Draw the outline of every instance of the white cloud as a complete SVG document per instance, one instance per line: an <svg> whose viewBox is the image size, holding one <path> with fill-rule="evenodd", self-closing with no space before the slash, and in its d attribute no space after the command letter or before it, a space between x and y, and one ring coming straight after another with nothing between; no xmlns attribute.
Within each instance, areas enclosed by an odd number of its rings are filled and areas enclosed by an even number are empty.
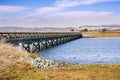
<svg viewBox="0 0 120 80"><path fill-rule="evenodd" d="M72 7L80 5L85 5L97 3L103 2L107 2L116 1L120 1L120 0L57 0L56 2L56 6L61 7Z"/></svg>
<svg viewBox="0 0 120 80"><path fill-rule="evenodd" d="M67 8L76 6L81 5L85 5L97 3L101 2L112 1L120 1L120 0L56 0L55 5L54 3L53 7L43 7L35 9L30 15L30 16L33 15L31 16L40 15L48 15L49 14L58 12L66 10Z"/></svg>
<svg viewBox="0 0 120 80"><path fill-rule="evenodd" d="M0 5L0 12L17 12L22 11L26 9L25 7L17 6L12 6L4 5Z"/></svg>
<svg viewBox="0 0 120 80"><path fill-rule="evenodd" d="M33 13L32 11L32 15L45 15L46 14L55 12L63 10L61 9L63 8L55 7L43 7L41 8L37 8Z"/></svg>

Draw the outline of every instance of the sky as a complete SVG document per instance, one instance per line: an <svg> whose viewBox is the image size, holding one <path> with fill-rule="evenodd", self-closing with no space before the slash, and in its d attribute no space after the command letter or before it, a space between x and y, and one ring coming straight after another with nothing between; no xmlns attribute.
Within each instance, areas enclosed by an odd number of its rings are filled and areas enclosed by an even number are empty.
<svg viewBox="0 0 120 80"><path fill-rule="evenodd" d="M116 24L120 24L120 0L0 0L0 27L78 27L82 25L99 25Z"/></svg>

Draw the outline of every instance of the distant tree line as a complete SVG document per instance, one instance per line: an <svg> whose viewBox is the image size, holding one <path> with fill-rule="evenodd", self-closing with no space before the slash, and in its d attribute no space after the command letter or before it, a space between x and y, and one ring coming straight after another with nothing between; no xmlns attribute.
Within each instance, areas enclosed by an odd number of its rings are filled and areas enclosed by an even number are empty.
<svg viewBox="0 0 120 80"><path fill-rule="evenodd" d="M106 29L106 28L98 30L89 30L86 28L85 28L80 31L84 32L93 31L103 32L108 31L110 31Z"/></svg>

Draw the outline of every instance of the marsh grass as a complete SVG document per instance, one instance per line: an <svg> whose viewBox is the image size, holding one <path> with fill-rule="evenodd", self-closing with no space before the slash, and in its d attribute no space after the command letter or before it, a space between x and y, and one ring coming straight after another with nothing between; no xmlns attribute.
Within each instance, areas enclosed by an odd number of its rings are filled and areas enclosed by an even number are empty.
<svg viewBox="0 0 120 80"><path fill-rule="evenodd" d="M105 31L107 32L82 32L83 37L84 36L88 35L86 36L93 37L98 37L96 38L103 37L120 37L120 32L111 32L113 31L109 32Z"/></svg>

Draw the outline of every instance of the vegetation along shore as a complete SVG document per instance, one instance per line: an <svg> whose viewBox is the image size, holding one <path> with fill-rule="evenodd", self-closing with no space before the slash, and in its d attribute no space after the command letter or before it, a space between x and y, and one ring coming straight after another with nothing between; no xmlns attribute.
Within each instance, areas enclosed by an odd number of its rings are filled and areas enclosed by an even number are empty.
<svg viewBox="0 0 120 80"><path fill-rule="evenodd" d="M77 65L69 63L61 62L50 60L48 60L42 57L39 57L35 54L28 53L17 48L11 44L6 43L2 42L0 42L1 47L0 48L0 80L87 80L85 79L90 80L119 80L120 78L119 73L120 75L120 64L103 64L85 65Z"/></svg>
<svg viewBox="0 0 120 80"><path fill-rule="evenodd" d="M104 37L120 37L120 32L112 31L99 32L93 32L89 31L87 32L82 32L83 37L93 37L97 38Z"/></svg>

